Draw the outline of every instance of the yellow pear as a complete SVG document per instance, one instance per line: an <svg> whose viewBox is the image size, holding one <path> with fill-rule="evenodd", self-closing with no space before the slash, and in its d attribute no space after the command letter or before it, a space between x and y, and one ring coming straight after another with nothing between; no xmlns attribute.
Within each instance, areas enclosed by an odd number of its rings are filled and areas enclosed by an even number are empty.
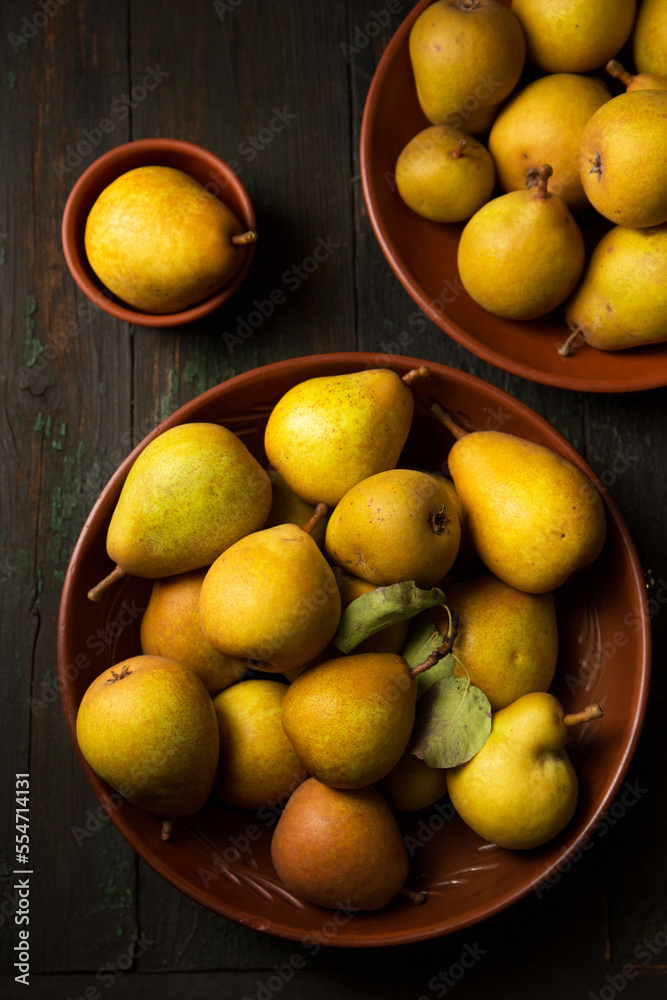
<svg viewBox="0 0 667 1000"><path fill-rule="evenodd" d="M460 524L450 493L442 483L427 474L414 470L397 469L379 473L364 480L347 492L330 516L326 537L326 551L333 561L364 580L380 586L412 580L420 587L430 588L447 573L456 558L460 541Z"/></svg>
<svg viewBox="0 0 667 1000"><path fill-rule="evenodd" d="M310 777L291 796L276 826L271 843L271 855L277 874L286 887L300 898L320 906L339 909L343 904L355 910L376 910L386 906L401 888L408 874L408 854L393 813L375 787L345 790L331 788Z"/></svg>
<svg viewBox="0 0 667 1000"><path fill-rule="evenodd" d="M212 697L239 679L247 671L245 662L225 655L212 647L203 634L199 619L199 593L208 568L196 570L155 581L148 604L141 621L140 637L143 654L167 657L176 661L194 671L201 679Z"/></svg>
<svg viewBox="0 0 667 1000"><path fill-rule="evenodd" d="M286 799L307 774L283 729L281 720L282 702L288 686L273 680L249 679L224 690L213 701L220 737L220 760L212 789L224 802L240 808L257 809Z"/></svg>
<svg viewBox="0 0 667 1000"><path fill-rule="evenodd" d="M166 430L151 441L133 463L112 516L107 534L107 551L117 568L88 593L91 600L98 600L108 585L125 573L151 579L179 574L210 565L224 549L246 534L263 526L271 504L271 491L268 476L240 439L231 431L216 424L199 422L179 425Z"/></svg>
<svg viewBox="0 0 667 1000"><path fill-rule="evenodd" d="M213 646L229 656L251 660L256 668L271 672L293 669L308 663L321 653L336 631L340 617L340 595L332 570L314 541L306 531L294 525L285 524L249 534L224 551L212 565L205 577L200 594L200 620L205 635Z"/></svg>
<svg viewBox="0 0 667 1000"><path fill-rule="evenodd" d="M626 87L626 91L639 90L663 90L667 89L667 76L659 75L655 73L643 72L633 75L627 71L619 61L613 59L608 62L605 68L608 73L615 78L620 80Z"/></svg>
<svg viewBox="0 0 667 1000"><path fill-rule="evenodd" d="M577 570L589 564L599 555L605 541L606 517L600 494L588 477L569 461L546 447L501 431L474 431L467 434L445 414L436 409L444 423L458 436L449 453L449 467L467 516L467 522L476 551L489 570L510 586L529 593L545 593L561 585Z"/></svg>
<svg viewBox="0 0 667 1000"><path fill-rule="evenodd" d="M447 792L447 773L445 769L429 767L423 760L406 750L396 765L379 783L379 789L391 808L397 812L413 812L426 808L439 800Z"/></svg>
<svg viewBox="0 0 667 1000"><path fill-rule="evenodd" d="M447 586L447 608L459 615L458 633L452 650L461 663L456 665L455 675L469 676L472 684L480 688L487 697L494 711L503 708L525 693L548 690L555 671L558 651L558 635L554 598L551 592L536 594L516 590L490 573ZM444 608L439 607L423 612L442 632L448 628L449 618Z"/></svg>
<svg viewBox="0 0 667 1000"><path fill-rule="evenodd" d="M406 748L414 724L417 684L402 656L386 653L352 654L315 664L291 682L285 695L282 712L283 727L307 771L323 783L339 788L361 788L379 780L395 766Z"/></svg>
<svg viewBox="0 0 667 1000"><path fill-rule="evenodd" d="M496 315L515 320L529 320L545 315L566 300L577 284L585 263L585 248L582 234L563 199L547 190L551 167L543 164L535 186L523 191L511 191L488 202L465 225L459 242L457 259L460 278L465 290L479 305Z"/></svg>
<svg viewBox="0 0 667 1000"><path fill-rule="evenodd" d="M637 13L632 40L632 51L635 64L640 73L654 73L663 76L667 76L667 8L663 0L642 0Z"/></svg>
<svg viewBox="0 0 667 1000"><path fill-rule="evenodd" d="M517 19L507 6L492 0L437 0L421 13L412 27L409 40L409 51L419 102L426 117L432 124L445 124L464 129L471 135L481 134L487 130L500 104L512 91L519 79L524 65L526 47L523 33Z"/></svg>
<svg viewBox="0 0 667 1000"><path fill-rule="evenodd" d="M410 626L409 620L396 622L370 636L354 647L354 654L367 652L400 654L405 646ZM340 584L341 608L343 612L353 601L367 593L377 589L375 585L355 577L346 577Z"/></svg>
<svg viewBox="0 0 667 1000"><path fill-rule="evenodd" d="M452 804L465 823L486 840L509 849L529 849L546 843L563 830L574 814L578 796L578 782L574 768L565 749L570 726L602 716L599 706L592 706L580 713L565 715L561 704L549 693L533 693L525 695L493 715L491 734L478 753L467 762L447 771L447 783Z"/></svg>
<svg viewBox="0 0 667 1000"><path fill-rule="evenodd" d="M232 211L189 175L167 166L143 166L124 173L105 188L94 203L86 222L85 249L91 267L108 289L128 304L146 312L161 314L176 312L188 308L222 288L240 268L246 253L245 245L257 238L255 233L244 233L241 223Z"/></svg>
<svg viewBox="0 0 667 1000"><path fill-rule="evenodd" d="M633 27L636 9L636 0L613 0L603 3L586 0L512 0L512 10L522 26L527 43L527 57L534 65L547 72L584 73L602 66L621 49L629 37Z"/></svg>
<svg viewBox="0 0 667 1000"><path fill-rule="evenodd" d="M498 181L503 191L524 190L527 174L531 184L536 184L541 166L547 162L554 172L549 182L550 191L560 196L572 212L584 209L590 204L584 193L579 174L579 152L584 129L592 114L611 97L610 91L600 79L570 73L554 73L538 78L513 95L501 110L491 129L488 140L489 150L495 162Z"/></svg>
<svg viewBox="0 0 667 1000"><path fill-rule="evenodd" d="M466 133L450 126L436 125L422 131L405 146L396 162L395 179L399 194L409 207L425 218L439 223L452 223L467 219L491 197L495 181L494 161L486 147Z"/></svg>
<svg viewBox="0 0 667 1000"><path fill-rule="evenodd" d="M583 342L601 350L618 350L667 340L667 223L661 226L639 229L617 226L605 234L594 249L581 282L566 307L566 319L573 333L559 350L562 355L572 354Z"/></svg>
<svg viewBox="0 0 667 1000"><path fill-rule="evenodd" d="M595 209L615 224L635 228L657 226L667 221L667 189L664 166L667 155L667 90L634 90L620 94L600 107L592 116L583 133L580 154L580 174L585 193Z"/></svg>
<svg viewBox="0 0 667 1000"><path fill-rule="evenodd" d="M142 809L168 818L188 815L198 810L209 796L219 756L219 735L213 704L201 680L188 668L166 658L141 655L124 660L100 674L86 690L78 710L76 726L79 749L93 770L111 786Z"/></svg>
<svg viewBox="0 0 667 1000"><path fill-rule="evenodd" d="M309 503L323 502L332 508L353 485L374 473L395 467L411 426L414 408L413 396L408 386L414 377L428 375L428 368L422 368L402 378L389 369L373 369L341 375L316 377L299 383L283 395L271 412L265 431L265 450L269 460L297 496Z"/></svg>

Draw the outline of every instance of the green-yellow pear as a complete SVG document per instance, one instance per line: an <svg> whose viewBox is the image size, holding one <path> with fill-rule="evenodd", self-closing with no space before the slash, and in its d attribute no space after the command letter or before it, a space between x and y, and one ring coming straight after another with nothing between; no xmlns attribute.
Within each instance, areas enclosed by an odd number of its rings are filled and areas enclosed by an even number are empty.
<svg viewBox="0 0 667 1000"><path fill-rule="evenodd" d="M224 690L213 701L220 737L220 760L212 789L224 802L240 808L257 809L287 798L305 776L304 768L283 729L281 720L282 702L288 685L273 680L249 679Z"/></svg>
<svg viewBox="0 0 667 1000"><path fill-rule="evenodd" d="M607 64L605 68L608 73L615 78L620 80L626 87L626 91L639 90L663 90L667 89L667 76L663 76L655 73L645 72L641 72L634 75L628 72L618 60L612 59Z"/></svg>
<svg viewBox="0 0 667 1000"><path fill-rule="evenodd" d="M409 207L422 216L434 222L451 223L467 219L491 197L495 181L494 162L487 148L467 133L447 125L434 125L420 132L404 147L396 163L395 180L399 194Z"/></svg>
<svg viewBox="0 0 667 1000"><path fill-rule="evenodd" d="M350 790L333 789L309 777L291 796L276 826L271 843L272 860L277 873L287 889L302 899L320 906L337 909L343 904L358 910L376 910L386 906L401 888L408 874L408 854L393 813L378 791L373 787Z"/></svg>
<svg viewBox="0 0 667 1000"><path fill-rule="evenodd" d="M602 66L621 49L629 37L633 27L636 9L636 0L608 0L604 3L587 0L512 0L512 10L519 21L525 34L528 59L536 66L549 73L561 72L584 73Z"/></svg>
<svg viewBox="0 0 667 1000"><path fill-rule="evenodd" d="M593 114L583 133L580 154L580 174L585 193L593 206L598 212L617 225L639 228L659 225L667 221L667 189L664 166L667 155L667 90L640 90L622 93L603 105Z"/></svg>
<svg viewBox="0 0 667 1000"><path fill-rule="evenodd" d="M467 762L447 771L447 784L452 804L465 823L486 840L509 849L529 849L546 843L563 830L574 814L578 796L578 784L575 771L565 748L570 726L602 716L597 704L579 713L566 716L560 703L549 693L527 694L493 715L491 734L478 753Z"/></svg>
<svg viewBox="0 0 667 1000"><path fill-rule="evenodd" d="M417 684L402 656L386 653L352 654L313 665L290 684L283 702L282 717L283 727L308 773L327 785L342 788L360 788L379 780L396 765L407 745L414 722Z"/></svg>
<svg viewBox="0 0 667 1000"><path fill-rule="evenodd" d="M489 570L510 586L531 593L545 593L561 585L577 570L591 563L602 550L606 532L605 510L599 492L586 475L570 462L549 448L501 431L463 431L437 406L431 409L457 437L449 453L449 467L466 514L467 522L476 551Z"/></svg>
<svg viewBox="0 0 667 1000"><path fill-rule="evenodd" d="M429 370L425 367L402 377L387 369L374 369L333 376L321 376L298 383L283 395L271 412L265 431L265 450L269 460L292 490L303 500L314 504L322 502L333 508L352 485L375 473L395 467L411 426L415 402L409 386L413 378L426 376Z"/></svg>
<svg viewBox="0 0 667 1000"><path fill-rule="evenodd" d="M584 342L600 350L618 350L667 340L667 223L661 226L641 229L614 227L599 241L592 254L581 282L566 307L566 319L573 332L559 352L566 356L573 353Z"/></svg>
<svg viewBox="0 0 667 1000"><path fill-rule="evenodd" d="M294 493L275 469L269 469L268 473L272 490L272 503L264 527L272 527L289 523L303 528L315 514L315 505L304 501ZM311 535L321 549L323 548L326 530L327 517L323 516L315 525L311 531Z"/></svg>
<svg viewBox="0 0 667 1000"><path fill-rule="evenodd" d="M226 656L213 648L204 635L199 620L199 593L208 568L197 570L155 581L148 604L141 620L140 637L142 652L148 655L162 656L176 661L194 671L201 679L212 698L240 678L246 672L246 662Z"/></svg>
<svg viewBox="0 0 667 1000"><path fill-rule="evenodd" d="M405 645L410 627L409 620L395 622L365 639L354 647L354 653L367 653L367 652L400 654ZM341 606L342 613L354 601L365 594L377 589L375 585L355 577L346 577L340 584Z"/></svg>
<svg viewBox="0 0 667 1000"><path fill-rule="evenodd" d="M480 688L487 697L494 711L503 708L525 693L548 690L555 671L558 651L558 635L554 598L551 592L536 594L516 590L490 573L447 586L447 608L459 614L458 633L452 650L463 666L456 664L455 675L469 676L472 684ZM447 629L449 620L444 608L438 607L422 613L431 619L441 632Z"/></svg>
<svg viewBox="0 0 667 1000"><path fill-rule="evenodd" d="M330 516L326 537L326 550L332 560L360 578L380 586L412 580L421 588L431 587L446 574L456 558L460 541L460 527L458 517L448 489L439 480L416 470L394 469L367 478L348 491Z"/></svg>
<svg viewBox="0 0 667 1000"><path fill-rule="evenodd" d="M526 48L524 35L516 18L507 6L492 0L437 0L421 13L412 27L409 40L409 51L419 103L427 119L433 124L445 124L464 129L471 135L481 134L487 130L499 105L512 91L519 79L524 65Z"/></svg>
<svg viewBox="0 0 667 1000"><path fill-rule="evenodd" d="M457 259L460 278L467 293L481 306L493 314L515 320L529 320L545 315L566 300L576 286L585 264L585 248L582 234L562 197L547 190L552 167L548 164L541 167L536 185L522 191L511 191L486 203L465 225L459 242Z"/></svg>
<svg viewBox="0 0 667 1000"><path fill-rule="evenodd" d="M152 579L170 576L210 565L222 551L240 538L263 525L272 502L269 477L236 434L221 426L203 421L174 426L155 437L136 458L125 481L107 531L107 553L117 566L111 574L89 592L89 599L98 601L107 586L125 573Z"/></svg>
<svg viewBox="0 0 667 1000"><path fill-rule="evenodd" d="M585 127L592 114L612 96L605 83L596 78L570 73L553 73L538 78L513 95L501 110L492 127L488 140L489 150L495 162L498 181L504 191L525 189L527 174L531 184L536 183L541 165L549 163L553 170L548 189L561 197L572 212L584 209L590 204L584 193L579 174L579 151Z"/></svg>
<svg viewBox="0 0 667 1000"><path fill-rule="evenodd" d="M169 818L193 814L204 804L210 793L219 757L219 735L212 701L201 680L188 668L163 657L141 655L124 660L100 674L86 690L77 713L76 730L80 751L95 772L116 790L144 810Z"/></svg>
<svg viewBox="0 0 667 1000"><path fill-rule="evenodd" d="M200 620L205 635L214 647L230 656L254 661L253 666L270 672L293 669L308 663L321 653L336 631L340 617L340 595L332 570L311 536L304 529L287 524L262 530L246 536L231 546L213 563L204 580L200 596Z"/></svg>
<svg viewBox="0 0 667 1000"><path fill-rule="evenodd" d="M447 792L447 769L429 767L423 760L406 750L396 765L379 783L379 789L389 805L395 812L409 812L418 811L436 803Z"/></svg>
<svg viewBox="0 0 667 1000"><path fill-rule="evenodd" d="M637 13L632 40L632 51L635 64L640 73L654 73L663 76L667 76L667 8L663 0L642 0Z"/></svg>
<svg viewBox="0 0 667 1000"><path fill-rule="evenodd" d="M142 166L122 174L102 191L88 215L85 231L85 250L91 267L108 289L128 304L149 313L166 314L186 309L216 292L226 284L242 265L246 252L246 244L257 238L255 233L245 232L234 212L185 172L166 166Z"/></svg>

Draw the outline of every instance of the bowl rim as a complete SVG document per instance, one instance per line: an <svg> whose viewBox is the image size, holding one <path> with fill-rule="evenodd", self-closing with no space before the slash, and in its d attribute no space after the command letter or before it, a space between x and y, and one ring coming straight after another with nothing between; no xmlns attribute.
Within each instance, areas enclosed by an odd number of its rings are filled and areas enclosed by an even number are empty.
<svg viewBox="0 0 667 1000"><path fill-rule="evenodd" d="M63 252L69 272L80 289L95 305L116 318L135 325L165 328L188 324L197 320L217 309L231 297L245 279L255 253L255 243L249 244L241 267L219 291L193 306L175 313L157 314L143 312L111 299L87 273L92 270L83 251L77 247L77 218L81 204L90 186L95 184L100 175L111 167L120 166L127 159L133 159L151 152L158 154L172 152L195 157L216 173L224 177L227 185L232 188L240 206L241 221L248 230L256 230L256 219L253 204L243 182L225 161L206 148L186 140L154 137L129 141L113 148L94 160L75 182L66 200L61 223L61 240ZM129 165L126 170L134 169Z"/></svg>
<svg viewBox="0 0 667 1000"><path fill-rule="evenodd" d="M537 878L525 880L505 892L493 903L479 904L451 927L442 919L427 929L385 931L353 939L334 937L326 944L337 947L380 947L428 940L469 927L497 914L529 894L580 847L616 796L637 746L646 710L651 668L651 633L645 584L636 548L619 509L598 477L585 460L552 424L522 401L478 377L440 363L404 356L392 356L391 364L405 364L412 368L428 365L445 377L485 393L492 403L517 407L533 420L558 447L558 451L589 476L600 490L607 517L613 520L628 557L632 582L642 611L642 628L638 636L642 665L631 735L616 766L605 777L605 792L589 821L573 840L566 836L553 863ZM183 878L137 834L121 810L107 808L104 802L110 788L90 767L82 756L76 740L76 707L64 669L70 658L66 621L74 590L76 572L83 555L94 517L105 507L110 509L135 459L152 440L166 430L190 418L190 412L218 396L223 386L238 387L253 380L260 371L277 373L301 369L305 372L305 365L355 366L353 370L377 365L378 356L371 352L341 352L312 355L282 360L241 373L207 390L181 406L161 422L139 442L116 470L103 489L88 515L75 545L65 576L58 615L57 656L61 702L71 740L86 777L97 799L105 808L117 829L138 855L160 875L194 901L220 915L249 926L255 926L246 910L218 899L215 906L205 892ZM256 928L283 938L300 941L304 936L285 920L261 920Z"/></svg>
<svg viewBox="0 0 667 1000"><path fill-rule="evenodd" d="M409 266L389 232L374 194L373 168L373 129L375 125L375 113L384 84L398 50L405 45L411 27L419 16L435 0L418 0L417 4L405 17L389 41L373 74L363 110L359 143L360 171L363 195L371 225L384 256L402 286L428 318L445 333L477 357L503 370L537 383L578 391L601 392L630 392L663 387L667 382L667 374L657 366L651 366L649 371L629 382L622 374L616 377L605 377L603 381L593 375L579 376L565 372L561 374L544 371L520 360L510 357L477 339L442 311L438 310L414 276L410 274ZM627 351L619 351L610 353L624 355ZM656 344L645 347L660 347Z"/></svg>

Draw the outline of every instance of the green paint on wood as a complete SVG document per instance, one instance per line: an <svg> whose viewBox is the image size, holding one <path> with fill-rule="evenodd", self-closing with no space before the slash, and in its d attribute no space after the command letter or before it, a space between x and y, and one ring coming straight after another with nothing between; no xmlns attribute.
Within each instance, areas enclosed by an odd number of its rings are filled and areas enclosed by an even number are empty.
<svg viewBox="0 0 667 1000"><path fill-rule="evenodd" d="M106 383L102 382L99 387L99 391L102 396L106 395L107 391L107 387Z"/></svg>
<svg viewBox="0 0 667 1000"><path fill-rule="evenodd" d="M56 450L63 450L63 447L62 442L59 441L54 439L51 443L52 444L52 448Z"/></svg>
<svg viewBox="0 0 667 1000"><path fill-rule="evenodd" d="M44 675L43 682L43 686L49 687L53 684L54 678L53 671L49 667Z"/></svg>
<svg viewBox="0 0 667 1000"><path fill-rule="evenodd" d="M166 419L170 415L171 411L171 401L170 396L164 396L162 402L161 419Z"/></svg>
<svg viewBox="0 0 667 1000"><path fill-rule="evenodd" d="M52 428L52 417L49 415L46 420L44 427L44 432L46 437L50 437Z"/></svg>
<svg viewBox="0 0 667 1000"><path fill-rule="evenodd" d="M26 299L26 341L24 363L28 368L34 366L39 355L43 353L44 347L39 338L35 336L36 323L35 320L35 314L37 310L37 302L36 297L32 294L27 294Z"/></svg>
<svg viewBox="0 0 667 1000"><path fill-rule="evenodd" d="M170 394L174 397L178 395L180 383L179 375L176 370L172 369L170 376Z"/></svg>
<svg viewBox="0 0 667 1000"><path fill-rule="evenodd" d="M62 423L61 421L60 432L61 436L66 436L67 432L67 424L64 420Z"/></svg>
<svg viewBox="0 0 667 1000"><path fill-rule="evenodd" d="M257 196L257 192L255 180L253 175L249 175L245 181L245 186L247 190L249 196L251 200L255 200Z"/></svg>
<svg viewBox="0 0 667 1000"><path fill-rule="evenodd" d="M16 74L11 69L7 74L6 84L7 88L11 90L15 88L17 79Z"/></svg>
<svg viewBox="0 0 667 1000"><path fill-rule="evenodd" d="M34 429L36 432L40 432L44 429L45 423L41 410L37 415Z"/></svg>
<svg viewBox="0 0 667 1000"><path fill-rule="evenodd" d="M78 445L77 450L76 458L81 460L85 454L86 450L85 441L80 441Z"/></svg>
<svg viewBox="0 0 667 1000"><path fill-rule="evenodd" d="M199 372L199 368L197 363L191 360L186 364L185 375L185 379L188 384L192 383Z"/></svg>
<svg viewBox="0 0 667 1000"><path fill-rule="evenodd" d="M0 247L0 265L4 265L6 261L6 249L4 245L3 245L1 246Z"/></svg>

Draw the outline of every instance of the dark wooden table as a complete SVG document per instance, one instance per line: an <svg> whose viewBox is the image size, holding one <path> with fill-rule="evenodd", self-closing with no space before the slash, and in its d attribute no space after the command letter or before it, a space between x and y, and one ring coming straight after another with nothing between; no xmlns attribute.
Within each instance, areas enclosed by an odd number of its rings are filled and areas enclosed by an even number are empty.
<svg viewBox="0 0 667 1000"><path fill-rule="evenodd" d="M4 0L0 8L0 125L2 132L0 255L3 411L2 462L2 785L2 997L103 997L182 998L422 997L567 998L655 998L667 996L666 756L665 752L667 601L667 427L665 390L619 395L586 395L535 385L482 363L422 318L389 269L368 223L359 178L359 130L367 88L386 42L411 6L410 2L209 0L114 0ZM56 625L60 592L71 549L98 492L133 445L177 406L232 375L290 356L354 349L419 356L477 374L529 404L564 433L608 484L635 540L651 589L655 652L647 719L627 780L641 792L588 853L548 890L469 930L423 944L376 950L321 949L278 992L265 985L276 968L288 965L298 946L222 919L185 898L136 857L108 820L95 820L97 805L76 760L58 699L54 699ZM261 238L249 278L232 303L198 325L175 330L133 329L101 312L90 314L64 263L60 242L60 219L69 190L94 157L127 140L167 135L197 142L237 165L256 207ZM16 952L13 791L16 772L31 774L30 988L14 983ZM239 322L311 253L321 239L333 250L312 274L304 272L279 307L247 338L238 337ZM445 978L468 945L480 958L462 980ZM160 83L148 91L141 82L151 70ZM72 830L93 827L83 840Z"/></svg>

